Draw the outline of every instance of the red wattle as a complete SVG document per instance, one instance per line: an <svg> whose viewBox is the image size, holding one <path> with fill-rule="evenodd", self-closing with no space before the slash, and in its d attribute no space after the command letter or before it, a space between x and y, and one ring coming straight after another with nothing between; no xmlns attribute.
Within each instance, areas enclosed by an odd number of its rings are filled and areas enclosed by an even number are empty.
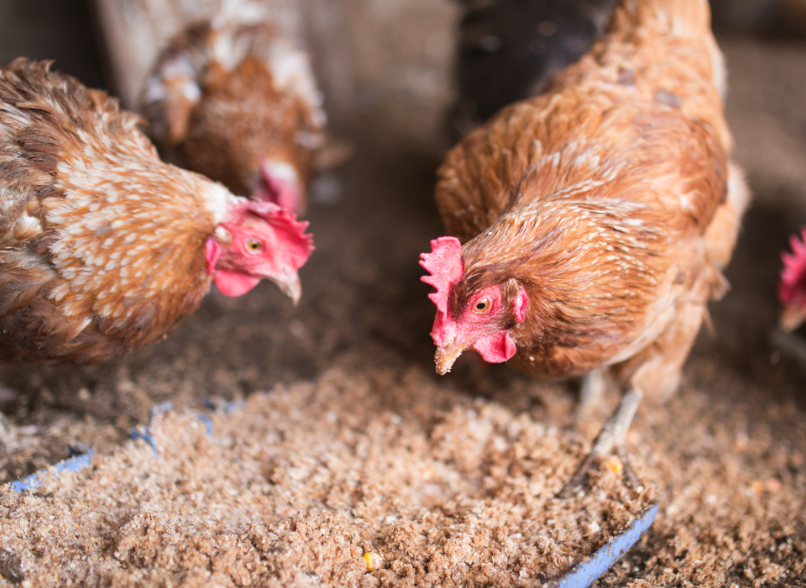
<svg viewBox="0 0 806 588"><path fill-rule="evenodd" d="M507 361L513 357L517 352L517 348L508 331L500 331L490 335L476 339L473 344L473 348L481 354L483 359L490 363L502 363Z"/></svg>
<svg viewBox="0 0 806 588"><path fill-rule="evenodd" d="M205 243L205 255L207 263L207 269L208 275L214 275L216 264L221 254L221 248L213 236Z"/></svg>
<svg viewBox="0 0 806 588"><path fill-rule="evenodd" d="M239 272L224 270L217 270L214 281L219 290L226 296L237 297L245 294L255 287L260 281L260 277L255 277Z"/></svg>

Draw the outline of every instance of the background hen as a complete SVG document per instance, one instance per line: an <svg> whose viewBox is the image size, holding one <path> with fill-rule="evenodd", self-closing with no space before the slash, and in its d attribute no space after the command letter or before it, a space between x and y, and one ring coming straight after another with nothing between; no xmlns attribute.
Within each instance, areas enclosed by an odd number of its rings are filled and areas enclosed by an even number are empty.
<svg viewBox="0 0 806 588"><path fill-rule="evenodd" d="M177 148L188 167L224 184L236 194L273 202L294 213L304 213L306 206L306 187L312 171L314 149L322 146L325 117L322 102L306 53L296 48L291 40L267 23L246 24L218 19L192 26L172 39L161 54L145 91L143 108L152 125L153 136L164 146Z"/></svg>
<svg viewBox="0 0 806 588"><path fill-rule="evenodd" d="M153 146L138 128L141 119L122 110L101 91L85 89L76 79L48 70L48 63L33 63L20 59L0 71L0 195L3 213L0 223L0 359L7 361L32 361L92 363L115 358L161 338L198 307L214 279L223 294L234 296L246 293L263 278L271 279L296 300L300 291L297 272L312 250L311 238L289 213L270 203L256 203L232 195L223 186L160 161Z"/></svg>
<svg viewBox="0 0 806 588"><path fill-rule="evenodd" d="M448 232L460 239L445 237L432 242L433 253L423 255L422 264L432 275L423 279L438 290L430 296L439 308L433 329L438 373L445 374L465 348L473 347L489 362L508 361L533 374L574 377L607 367L626 392L569 489L576 488L593 459L623 444L626 431L643 394L662 399L677 387L683 364L706 315L707 301L724 293L727 285L720 270L728 263L748 197L741 172L729 162L733 142L723 116L724 73L721 55L711 34L709 9L705 0L625 0L615 13L608 35L581 60L555 79L546 95L507 108L451 151L439 171L436 200Z"/></svg>
<svg viewBox="0 0 806 588"><path fill-rule="evenodd" d="M780 321L781 328L787 331L792 331L800 326L806 318L806 244L794 235L790 238L791 252L782 253L782 260L784 264L778 289L779 299L783 306L783 310ZM802 228L801 233L802 238L806 241L806 228Z"/></svg>

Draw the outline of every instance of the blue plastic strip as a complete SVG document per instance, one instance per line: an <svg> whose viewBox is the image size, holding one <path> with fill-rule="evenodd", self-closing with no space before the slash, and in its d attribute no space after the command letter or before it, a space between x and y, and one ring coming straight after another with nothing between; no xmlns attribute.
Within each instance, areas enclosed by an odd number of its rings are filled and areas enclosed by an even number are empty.
<svg viewBox="0 0 806 588"><path fill-rule="evenodd" d="M169 401L154 406L150 409L150 413L152 416L166 412L173 409L173 404Z"/></svg>
<svg viewBox="0 0 806 588"><path fill-rule="evenodd" d="M226 415L234 411L245 407L246 403L244 400L234 401L219 404L209 398L204 398L204 406L209 409L213 410L217 410L222 407Z"/></svg>
<svg viewBox="0 0 806 588"><path fill-rule="evenodd" d="M159 453L156 441L150 431L149 427L145 427L144 432L140 433L137 429L132 429L130 433L131 439L136 440L141 439L147 442L151 446L154 453L155 457L159 456Z"/></svg>
<svg viewBox="0 0 806 588"><path fill-rule="evenodd" d="M90 465L93 454L91 448L86 448L85 452L57 463L49 469L42 470L23 479L10 483L9 486L13 491L18 492L29 490L34 490L40 487L42 483L40 477L46 474L50 471L52 475L58 475L64 472L77 472Z"/></svg>
<svg viewBox="0 0 806 588"><path fill-rule="evenodd" d="M146 426L142 433L136 429L132 429L130 432L130 438L134 440L141 439L145 441L152 447L155 457L159 456L159 452L156 441L152 434L151 434L149 426ZM173 403L169 401L153 406L150 410L151 417L164 413L173 409Z"/></svg>
<svg viewBox="0 0 806 588"><path fill-rule="evenodd" d="M595 553L589 560L579 564L571 569L563 577L545 584L546 588L586 588L612 567L638 540L651 527L660 506L656 504L646 510L621 534L615 537Z"/></svg>
<svg viewBox="0 0 806 588"><path fill-rule="evenodd" d="M227 403L224 407L225 414L229 414L234 411L242 409L246 406L246 402L242 400L236 401Z"/></svg>
<svg viewBox="0 0 806 588"><path fill-rule="evenodd" d="M213 437L213 424L211 419L206 415L200 414L196 417L202 421L205 425L208 436Z"/></svg>

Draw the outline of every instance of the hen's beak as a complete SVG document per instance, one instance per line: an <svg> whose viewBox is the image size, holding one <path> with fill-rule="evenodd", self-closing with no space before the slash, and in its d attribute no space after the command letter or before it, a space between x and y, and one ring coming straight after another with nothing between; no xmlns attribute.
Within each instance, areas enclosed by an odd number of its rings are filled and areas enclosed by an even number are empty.
<svg viewBox="0 0 806 588"><path fill-rule="evenodd" d="M436 370L439 375L444 375L450 371L454 363L463 352L466 347L465 343L456 345L450 344L443 347L438 347L436 353L435 358Z"/></svg>
<svg viewBox="0 0 806 588"><path fill-rule="evenodd" d="M785 306L781 314L779 323L782 330L786 332L791 332L800 326L806 319L806 306L794 305L788 305L790 306Z"/></svg>
<svg viewBox="0 0 806 588"><path fill-rule="evenodd" d="M297 272L293 271L287 271L285 272L264 276L268 279L274 282L284 294L288 295L292 300L295 306L298 304L302 292L301 283Z"/></svg>

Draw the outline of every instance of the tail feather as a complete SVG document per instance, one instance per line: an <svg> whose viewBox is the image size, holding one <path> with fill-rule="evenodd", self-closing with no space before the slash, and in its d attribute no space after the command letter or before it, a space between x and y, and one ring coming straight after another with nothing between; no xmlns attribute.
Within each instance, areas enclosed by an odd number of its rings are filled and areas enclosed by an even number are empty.
<svg viewBox="0 0 806 588"><path fill-rule="evenodd" d="M172 38L157 60L143 97L143 109L152 126L152 135L162 144L175 145L186 140L191 113L205 92L215 87L225 79L228 72L240 64L245 57L269 45L274 33L270 25L242 25L236 22L230 23L223 21L203 21L192 25Z"/></svg>
<svg viewBox="0 0 806 588"><path fill-rule="evenodd" d="M698 37L705 33L710 34L711 18L710 8L707 0L623 0L620 8L611 24L611 28L631 27L653 23L680 37Z"/></svg>
<svg viewBox="0 0 806 588"><path fill-rule="evenodd" d="M204 76L214 57L210 49L208 40L212 33L211 28L205 22L176 36L161 54L149 79L142 100L143 111L151 124L151 136L164 145L177 145L186 139L190 117L193 109L202 97Z"/></svg>
<svg viewBox="0 0 806 588"><path fill-rule="evenodd" d="M708 0L623 0L610 23L609 31L629 30L642 26L683 38L701 39L707 43L711 59L712 81L724 100L727 87L727 76L723 56L719 50L711 30L711 12Z"/></svg>
<svg viewBox="0 0 806 588"><path fill-rule="evenodd" d="M686 37L695 37L711 33L711 14L709 5L707 0L642 0L640 3L655 13L655 18L661 22L665 22L675 36Z"/></svg>

